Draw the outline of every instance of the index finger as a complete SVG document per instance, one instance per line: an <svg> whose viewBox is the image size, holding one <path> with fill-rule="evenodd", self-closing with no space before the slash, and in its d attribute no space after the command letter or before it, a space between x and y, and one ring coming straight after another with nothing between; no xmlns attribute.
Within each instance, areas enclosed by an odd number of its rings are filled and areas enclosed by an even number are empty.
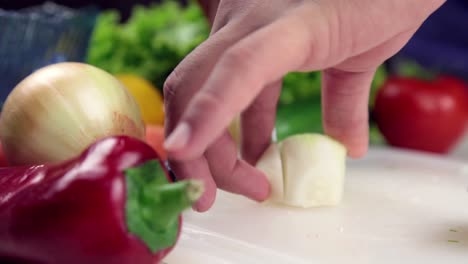
<svg viewBox="0 0 468 264"><path fill-rule="evenodd" d="M204 86L196 96L190 102L176 128L167 139L165 147L172 158L182 160L190 159L198 156L221 135L234 117L248 107L265 85L281 78L288 72L300 69L306 61L308 55L313 53L322 56L319 49L314 44L318 37L312 34L323 31L323 23L304 24L304 16L289 15L257 31L230 48L221 58ZM311 29L311 24L321 28L317 30ZM312 16L309 9L307 16Z"/></svg>

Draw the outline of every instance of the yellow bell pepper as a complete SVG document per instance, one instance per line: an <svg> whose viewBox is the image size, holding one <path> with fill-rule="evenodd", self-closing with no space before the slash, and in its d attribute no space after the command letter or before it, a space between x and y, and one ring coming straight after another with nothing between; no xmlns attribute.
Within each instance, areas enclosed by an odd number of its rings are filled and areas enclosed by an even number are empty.
<svg viewBox="0 0 468 264"><path fill-rule="evenodd" d="M163 125L164 123L164 111L163 98L159 90L148 81L138 76L131 74L119 74L115 77L122 82L136 100L139 105L143 120L146 124Z"/></svg>

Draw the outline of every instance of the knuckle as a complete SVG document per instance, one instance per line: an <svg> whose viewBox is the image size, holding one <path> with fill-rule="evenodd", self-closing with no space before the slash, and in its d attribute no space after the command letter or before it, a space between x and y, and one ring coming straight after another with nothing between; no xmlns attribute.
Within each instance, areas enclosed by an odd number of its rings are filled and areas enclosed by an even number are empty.
<svg viewBox="0 0 468 264"><path fill-rule="evenodd" d="M164 83L163 88L163 94L165 98L165 100L170 101L174 98L178 87L180 82L180 77L179 70L175 69L166 80Z"/></svg>
<svg viewBox="0 0 468 264"><path fill-rule="evenodd" d="M197 109L194 110L197 112L210 113L217 112L222 111L220 110L225 109L221 106L223 105L222 100L219 96L214 93L210 92L203 92L205 93L200 93L197 99L196 103Z"/></svg>
<svg viewBox="0 0 468 264"><path fill-rule="evenodd" d="M232 182L233 171L234 169L234 165L231 167L230 167L226 170L221 171L221 170L216 171L212 176L213 176L213 180L214 180L218 188L225 190L231 190Z"/></svg>
<svg viewBox="0 0 468 264"><path fill-rule="evenodd" d="M179 88L182 84L182 80L179 73L181 70L175 69L165 81L163 86L163 90L165 122L165 129L167 134L173 129L173 125L177 122L183 113L184 105L184 98L178 95Z"/></svg>
<svg viewBox="0 0 468 264"><path fill-rule="evenodd" d="M275 111L276 109L276 102L275 104L265 101L257 100L259 101L256 101L250 105L246 112L250 114L250 113L257 114L269 114Z"/></svg>
<svg viewBox="0 0 468 264"><path fill-rule="evenodd" d="M231 48L226 51L222 58L222 66L227 68L230 69L236 69L236 71L246 71L250 68L252 59L255 51L247 47L245 47L238 45L240 46L235 46Z"/></svg>
<svg viewBox="0 0 468 264"><path fill-rule="evenodd" d="M352 99L354 98L358 99L364 95L369 93L371 86L372 79L374 75L375 69L360 72L356 72L344 71L340 69L335 68L331 68L324 71L326 83L330 81L328 80L333 80L331 85L327 85L327 93L334 98L342 98L344 97ZM342 85L333 85L337 83Z"/></svg>
<svg viewBox="0 0 468 264"><path fill-rule="evenodd" d="M333 111L329 112L323 116L323 120L324 124L327 129L339 134L352 134L357 131L368 123L368 119L367 115L349 115L349 111L345 109L336 109Z"/></svg>

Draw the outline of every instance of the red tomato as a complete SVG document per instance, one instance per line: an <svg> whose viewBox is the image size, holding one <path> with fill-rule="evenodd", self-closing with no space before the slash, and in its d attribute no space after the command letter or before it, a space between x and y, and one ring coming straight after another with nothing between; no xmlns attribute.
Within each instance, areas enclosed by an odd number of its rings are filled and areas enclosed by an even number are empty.
<svg viewBox="0 0 468 264"><path fill-rule="evenodd" d="M153 125L148 125L150 124L146 125L146 142L155 149L156 152L160 155L163 160L167 160L167 155L163 147L164 139L165 139L164 132L164 128L163 126Z"/></svg>
<svg viewBox="0 0 468 264"><path fill-rule="evenodd" d="M468 89L462 81L449 77L440 77L432 81L428 81L411 78L400 78L394 77L387 80L376 96L374 114L378 127L389 144L394 146L438 153L447 153L464 135L468 118Z"/></svg>

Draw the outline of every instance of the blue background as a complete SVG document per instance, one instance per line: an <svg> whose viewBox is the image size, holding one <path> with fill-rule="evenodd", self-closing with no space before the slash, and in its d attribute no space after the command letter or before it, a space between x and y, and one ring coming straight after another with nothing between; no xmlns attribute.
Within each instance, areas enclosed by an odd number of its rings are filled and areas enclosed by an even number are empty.
<svg viewBox="0 0 468 264"><path fill-rule="evenodd" d="M404 56L415 60L424 66L450 73L460 76L468 80L468 0L448 0L445 4L430 17L422 26L406 46L402 50L396 58Z"/></svg>

